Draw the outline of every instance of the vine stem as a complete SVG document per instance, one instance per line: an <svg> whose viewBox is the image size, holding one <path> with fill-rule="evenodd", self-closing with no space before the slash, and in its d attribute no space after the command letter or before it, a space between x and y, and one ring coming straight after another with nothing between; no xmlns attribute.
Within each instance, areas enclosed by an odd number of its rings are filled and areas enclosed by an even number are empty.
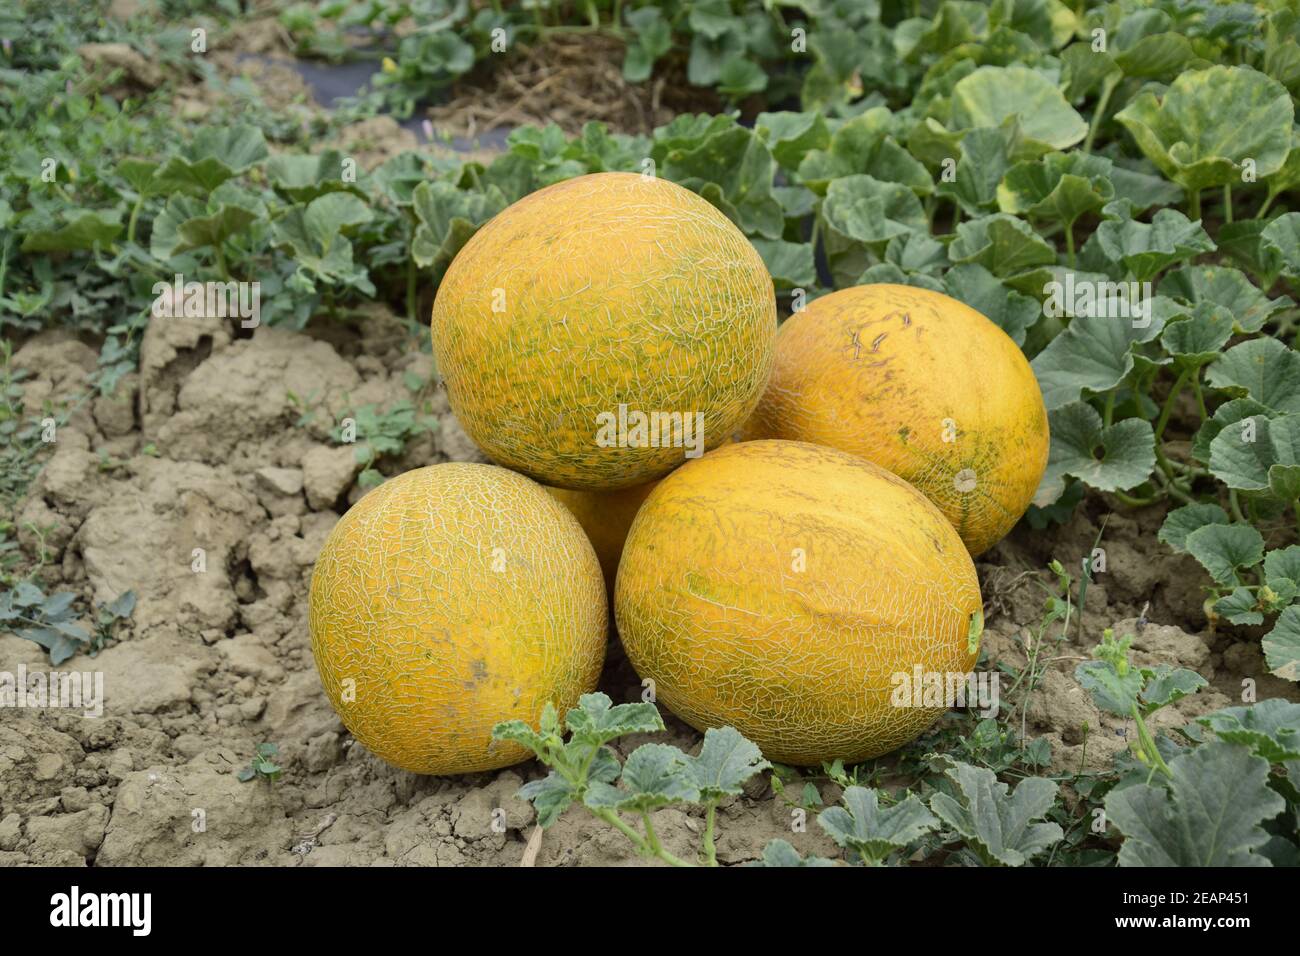
<svg viewBox="0 0 1300 956"><path fill-rule="evenodd" d="M1263 217L1271 206L1275 198L1276 194L1274 193L1270 193L1265 200L1256 213L1254 218L1259 219Z"/></svg>
<svg viewBox="0 0 1300 956"><path fill-rule="evenodd" d="M711 866L717 866L714 836L716 812L716 802L710 801L706 806L706 823L702 843L706 865Z"/></svg>
<svg viewBox="0 0 1300 956"><path fill-rule="evenodd" d="M1201 220L1201 198L1199 189L1189 189L1186 190L1189 212L1189 217L1195 221Z"/></svg>
<svg viewBox="0 0 1300 956"><path fill-rule="evenodd" d="M673 866L680 867L689 867L694 865L679 858L662 846L651 821L649 811L643 810L641 814L646 833L646 842L656 856Z"/></svg>
<svg viewBox="0 0 1300 956"><path fill-rule="evenodd" d="M1109 76L1104 80L1099 99L1090 124L1088 133L1082 148L1083 154L1090 154L1098 131L1102 122L1111 97L1123 74L1117 73Z"/></svg>
<svg viewBox="0 0 1300 956"><path fill-rule="evenodd" d="M1233 211L1231 183L1226 183L1223 187L1224 219L1225 223L1233 223Z"/></svg>
<svg viewBox="0 0 1300 956"><path fill-rule="evenodd" d="M1168 778L1172 778L1172 772L1161 756L1149 732L1135 702L1131 708L1131 714L1136 723L1140 745L1152 764L1153 770L1158 769Z"/></svg>

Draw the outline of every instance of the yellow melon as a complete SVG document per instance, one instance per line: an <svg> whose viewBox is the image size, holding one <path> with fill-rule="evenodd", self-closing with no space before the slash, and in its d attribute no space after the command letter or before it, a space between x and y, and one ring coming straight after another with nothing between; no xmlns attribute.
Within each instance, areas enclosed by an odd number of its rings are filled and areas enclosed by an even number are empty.
<svg viewBox="0 0 1300 956"><path fill-rule="evenodd" d="M831 446L863 457L906 479L932 500L955 526L971 553L977 556L1005 536L1026 510L1045 470L1049 445L1047 416L1039 386L1022 352L997 325L961 302L930 290L891 284L876 284L847 289L819 298L784 323L778 336L776 360L767 390L744 431L744 437L795 440Z"/></svg>
<svg viewBox="0 0 1300 956"><path fill-rule="evenodd" d="M862 459L830 448L797 442L757 441L724 447L685 465L659 483L639 510L626 542L616 584L615 611L619 636L638 675L652 681L658 700L695 728L733 725L774 760L803 766L837 758L852 762L883 754L916 737L943 712L944 706L899 706L900 675L967 674L977 658L982 623L981 598L972 560L952 526L930 502L901 479ZM927 702L904 694L908 704Z"/></svg>
<svg viewBox="0 0 1300 956"><path fill-rule="evenodd" d="M569 512L532 480L498 467L468 463L447 463L415 470L389 480L360 499L333 528L318 559L311 582L309 618L313 651L325 693L349 731L372 752L400 768L427 774L465 773L502 767L526 759L528 751L516 744L491 740L495 723L518 718L535 727L545 704L552 701L562 713L596 685L604 655L609 615L598 560L581 527Z"/></svg>
<svg viewBox="0 0 1300 956"><path fill-rule="evenodd" d="M688 458L687 446L715 448L746 419L759 399L770 371L777 325L772 280L756 250L724 215L698 195L665 180L628 173L601 173L568 180L531 194L494 217L460 251L439 286L431 320L433 350L453 411L470 437L496 462L554 486L589 489L624 488L659 478Z"/></svg>
<svg viewBox="0 0 1300 956"><path fill-rule="evenodd" d="M581 525L593 546L601 565L607 587L612 590L625 539L638 510L657 482L650 482L628 488L608 491L590 491L545 487L549 493L568 508Z"/></svg>

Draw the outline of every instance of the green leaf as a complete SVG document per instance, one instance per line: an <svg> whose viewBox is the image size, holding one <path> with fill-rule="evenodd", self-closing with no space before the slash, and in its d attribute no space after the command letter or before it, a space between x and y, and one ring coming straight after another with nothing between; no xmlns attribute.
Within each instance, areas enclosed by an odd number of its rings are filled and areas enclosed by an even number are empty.
<svg viewBox="0 0 1300 956"><path fill-rule="evenodd" d="M867 861L875 862L883 860L890 852L902 849L925 834L937 828L939 822L916 795L908 795L902 802L882 810L879 806L878 793L875 789L851 786L840 797L844 805L831 807L818 814L818 823L840 847L856 851Z"/></svg>
<svg viewBox="0 0 1300 956"><path fill-rule="evenodd" d="M1223 347L1232 335L1234 322L1232 314L1226 309L1203 302L1194 307L1188 318L1166 324L1161 334L1161 343L1168 352L1175 357L1175 363L1180 366L1200 366L1217 359Z"/></svg>
<svg viewBox="0 0 1300 956"><path fill-rule="evenodd" d="M1263 866L1270 862L1257 852L1269 838L1260 825L1286 808L1283 799L1268 787L1269 763L1232 743L1212 741L1174 758L1170 765L1173 777L1168 787L1139 784L1111 791L1105 798L1106 815L1126 837L1118 856L1120 866Z"/></svg>
<svg viewBox="0 0 1300 956"><path fill-rule="evenodd" d="M1021 866L1063 838L1063 832L1056 823L1033 823L1047 813L1054 804L1058 789L1056 783L1044 778L1030 777L1022 780L1012 793L1006 784L998 781L993 771L961 763L956 763L945 772L955 786L956 796L941 792L933 795L929 806L941 820L959 834L987 865Z"/></svg>
<svg viewBox="0 0 1300 956"><path fill-rule="evenodd" d="M851 175L830 182L821 212L830 227L850 239L869 244L885 244L893 237L927 229L927 221L921 204L912 190L902 184L882 181L867 175Z"/></svg>
<svg viewBox="0 0 1300 956"><path fill-rule="evenodd" d="M1203 687L1208 686L1208 682L1199 674L1186 668L1176 668L1166 664L1161 664L1149 669L1143 668L1141 672L1145 680L1145 685L1140 694L1141 702L1140 712L1144 717L1149 716L1157 710L1190 695Z"/></svg>
<svg viewBox="0 0 1300 956"><path fill-rule="evenodd" d="M46 649L52 665L57 666L75 655L82 642L67 636L50 627L37 627L33 628L21 628L14 631L17 636L34 642Z"/></svg>
<svg viewBox="0 0 1300 956"><path fill-rule="evenodd" d="M1132 708L1136 706L1144 685L1143 673L1134 667L1121 676L1109 661L1090 661L1079 664L1075 671L1075 678L1082 687L1090 693L1096 706L1109 712L1126 717L1131 716Z"/></svg>
<svg viewBox="0 0 1300 956"><path fill-rule="evenodd" d="M741 794L743 784L760 771L770 768L771 764L763 758L759 748L732 727L706 729L701 751L697 756L687 758L687 764L692 775L701 800L718 800L725 796Z"/></svg>
<svg viewBox="0 0 1300 956"><path fill-rule="evenodd" d="M677 802L694 802L700 800L700 791L696 785L686 756L677 748L663 744L644 744L636 749L627 759L620 778L621 788L597 781L590 784L584 797L584 804L593 809L630 810L640 812Z"/></svg>
<svg viewBox="0 0 1300 956"><path fill-rule="evenodd" d="M1142 419L1127 419L1103 428L1101 415L1086 403L1076 402L1049 412L1050 449L1048 466L1043 481L1044 488L1058 485L1064 476L1074 476L1099 491L1127 490L1147 480L1155 465L1154 432L1150 423Z"/></svg>
<svg viewBox="0 0 1300 956"><path fill-rule="evenodd" d="M1283 610L1270 633L1264 637L1261 643L1267 665L1271 673L1287 680L1300 681L1300 605L1291 605Z"/></svg>
<svg viewBox="0 0 1300 956"><path fill-rule="evenodd" d="M1263 700L1251 705L1226 708L1198 718L1198 723L1214 731L1220 739L1250 748L1253 754L1275 765L1300 758L1300 704L1279 698Z"/></svg>
<svg viewBox="0 0 1300 956"><path fill-rule="evenodd" d="M498 187L489 185L482 193L459 189L445 180L420 183L412 192L412 204L419 223L412 241L412 257L420 269L443 268L450 262L481 225L504 209L508 203Z"/></svg>
<svg viewBox="0 0 1300 956"><path fill-rule="evenodd" d="M781 240L753 239L752 243L762 258L777 289L807 288L817 283L813 246L809 243L793 242Z"/></svg>
<svg viewBox="0 0 1300 956"><path fill-rule="evenodd" d="M632 83L644 82L651 74L655 62L672 48L671 28L657 7L650 6L626 11L624 19L634 42L628 42L622 69L624 79Z"/></svg>
<svg viewBox="0 0 1300 956"><path fill-rule="evenodd" d="M1188 534L1185 542L1187 550L1210 574L1214 581L1222 585L1237 585L1238 581L1236 571L1256 566L1263 558L1264 545L1262 535L1252 526L1240 524L1219 525L1211 523Z"/></svg>
<svg viewBox="0 0 1300 956"><path fill-rule="evenodd" d="M1087 123L1067 102L1058 87L1037 71L1019 65L1010 67L982 66L956 83L952 93L952 125L962 129L999 126L1007 117L1016 116L1026 139L1040 153L1054 149L1063 150L1083 140L1087 132Z"/></svg>
<svg viewBox="0 0 1300 956"><path fill-rule="evenodd" d="M1287 603L1300 595L1300 545L1292 545L1285 548L1268 551L1264 559L1265 581L1268 588L1274 592L1276 603Z"/></svg>
<svg viewBox="0 0 1300 956"><path fill-rule="evenodd" d="M997 127L981 127L966 131L960 138L960 154L949 179L942 176L935 189L936 193L959 203L964 213L974 218L995 209L999 184L1011 165L1011 157L1020 150L1021 134L1019 125L1014 115ZM953 157L943 157L950 161Z"/></svg>
<svg viewBox="0 0 1300 956"><path fill-rule="evenodd" d="M1128 129L1141 150L1169 178L1191 191L1241 181L1243 161L1253 160L1257 177L1263 178L1280 169L1290 148L1294 111L1291 98L1284 87L1263 73L1244 67L1215 66L1208 69L1182 72L1161 99L1154 92L1144 92L1133 99L1114 118Z"/></svg>
<svg viewBox="0 0 1300 956"><path fill-rule="evenodd" d="M927 169L892 137L891 113L886 107L876 107L844 123L832 135L828 149L809 151L798 166L798 178L816 193L824 195L833 179L864 173L881 182L901 183L917 194L928 195L933 189L933 182Z"/></svg>
<svg viewBox="0 0 1300 956"><path fill-rule="evenodd" d="M1193 305L1206 303L1226 309L1232 313L1237 327L1242 332L1258 332L1273 314L1293 304L1292 300L1286 296L1270 299L1239 270L1221 266L1194 266L1171 272L1163 278L1158 288L1159 294L1182 299Z"/></svg>
<svg viewBox="0 0 1300 956"><path fill-rule="evenodd" d="M765 867L829 867L837 865L834 861L817 856L802 857L794 847L786 841L781 839L774 839L764 848L762 858L755 865Z"/></svg>
<svg viewBox="0 0 1300 956"><path fill-rule="evenodd" d="M1200 462L1208 462L1210 458L1212 442L1224 429L1257 415L1270 416L1272 410L1250 398L1239 398L1225 402L1219 406L1209 420L1205 421L1194 437L1192 449L1193 456Z"/></svg>
<svg viewBox="0 0 1300 956"><path fill-rule="evenodd" d="M999 213L960 223L956 230L956 237L949 248L949 257L955 264L973 262L983 266L995 275L1005 277L1037 265L1054 264L1057 258L1056 250L1027 224L1014 216Z"/></svg>
<svg viewBox="0 0 1300 956"><path fill-rule="evenodd" d="M1274 418L1257 416L1243 420L1241 426L1225 427L1210 443L1210 471L1230 488L1252 492L1269 491L1276 497L1289 502L1300 496L1300 416L1286 415Z"/></svg>
<svg viewBox="0 0 1300 956"><path fill-rule="evenodd" d="M74 210L66 214L66 223L55 229L29 231L24 238L20 249L25 252L51 252L85 250L112 243L123 230L120 220L120 210L85 211Z"/></svg>
<svg viewBox="0 0 1300 956"><path fill-rule="evenodd" d="M345 158L338 150L328 149L318 155L277 154L267 161L267 175L274 189L294 203L306 203L326 193L336 191L350 191L364 199L367 193L355 183L344 182Z"/></svg>
<svg viewBox="0 0 1300 956"><path fill-rule="evenodd" d="M603 744L622 736L633 733L646 733L664 730L664 725L657 709L653 704L643 702L614 705L608 696L602 693L583 694L579 699L578 706L569 711L565 719L567 727L574 739L593 746Z"/></svg>
<svg viewBox="0 0 1300 956"><path fill-rule="evenodd" d="M1111 260L1122 263L1138 281L1148 281L1169 265L1189 259L1201 253L1214 251L1216 246L1198 221L1193 222L1177 210L1163 209L1156 212L1150 224L1129 219L1104 221L1098 227L1096 234L1101 251Z"/></svg>
<svg viewBox="0 0 1300 956"><path fill-rule="evenodd" d="M1223 355L1208 371L1207 380L1211 386L1249 397L1269 409L1284 413L1300 412L1300 356L1281 342L1271 337L1261 337L1242 342L1226 351Z"/></svg>
<svg viewBox="0 0 1300 956"><path fill-rule="evenodd" d="M207 196L223 183L266 158L269 152L261 128L249 125L232 126L207 126L200 128L191 144L183 151L183 155L171 157L157 173L154 182L154 191L160 193L181 190L200 196Z"/></svg>
<svg viewBox="0 0 1300 956"><path fill-rule="evenodd" d="M1023 345L1027 331L1042 317L1042 309L1037 300L1006 288L994 275L982 266L972 263L953 266L943 275L944 292L980 312L1000 327L1018 345Z"/></svg>
<svg viewBox="0 0 1300 956"><path fill-rule="evenodd" d="M805 156L813 150L825 150L831 145L832 137L824 116L820 112L811 111L803 112L781 111L759 113L755 121L755 129L766 141L775 159L782 168L793 170L797 169Z"/></svg>
<svg viewBox="0 0 1300 956"><path fill-rule="evenodd" d="M568 782L555 772L551 772L545 778L527 783L518 792L519 797L532 802L537 814L538 824L545 829L550 827L568 807L575 801L576 795Z"/></svg>
<svg viewBox="0 0 1300 956"><path fill-rule="evenodd" d="M1036 161L1019 163L1008 170L997 190L998 205L1002 212L1072 225L1081 215L1098 212L1114 198L1114 189L1109 179L1111 164L1109 160L1079 152L1050 154Z"/></svg>
<svg viewBox="0 0 1300 956"><path fill-rule="evenodd" d="M1213 607L1214 613L1226 619L1231 623L1237 625L1256 625L1262 623L1264 619L1263 615L1258 609L1259 602L1254 592L1244 587L1237 587L1228 595L1216 601Z"/></svg>
<svg viewBox="0 0 1300 956"><path fill-rule="evenodd" d="M1104 303L1093 311L1104 312L1106 316L1079 315L1032 360L1031 365L1043 391L1044 402L1049 410L1061 408L1078 400L1084 391L1104 393L1120 384L1134 368L1133 346L1150 341L1160 334L1164 323L1153 308L1144 319L1120 317L1122 301L1115 298Z"/></svg>
<svg viewBox="0 0 1300 956"><path fill-rule="evenodd" d="M1260 236L1262 249L1275 256L1285 274L1293 281L1300 281L1300 212L1289 212L1274 219L1264 228Z"/></svg>
<svg viewBox="0 0 1300 956"><path fill-rule="evenodd" d="M1186 553L1186 538L1191 532L1208 525L1226 525L1231 522L1227 513L1217 504L1194 503L1169 511L1157 536L1158 540L1168 545L1176 552Z"/></svg>

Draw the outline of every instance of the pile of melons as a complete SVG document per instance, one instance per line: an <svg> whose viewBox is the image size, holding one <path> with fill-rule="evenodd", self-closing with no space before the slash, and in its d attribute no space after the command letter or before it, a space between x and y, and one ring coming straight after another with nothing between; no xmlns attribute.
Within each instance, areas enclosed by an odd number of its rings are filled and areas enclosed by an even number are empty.
<svg viewBox="0 0 1300 956"><path fill-rule="evenodd" d="M1049 432L1040 390L1022 353L995 324L955 299L911 286L867 285L818 298L779 325L772 281L757 251L721 212L691 191L651 176L608 172L565 181L528 196L485 224L456 257L438 290L431 321L434 355L459 424L497 465L447 463L407 472L365 495L338 521L315 566L310 595L312 646L326 694L352 734L379 757L413 772L444 774L493 769L525 759L523 747L491 739L494 724L517 718L534 725L548 701L563 711L596 686L605 655L611 599L618 640L653 698L696 728L733 725L774 760L799 765L879 756L918 736L945 708L896 703L896 675L966 673L975 665L982 626L981 598L972 558L1005 536L1026 509L1046 465Z"/></svg>

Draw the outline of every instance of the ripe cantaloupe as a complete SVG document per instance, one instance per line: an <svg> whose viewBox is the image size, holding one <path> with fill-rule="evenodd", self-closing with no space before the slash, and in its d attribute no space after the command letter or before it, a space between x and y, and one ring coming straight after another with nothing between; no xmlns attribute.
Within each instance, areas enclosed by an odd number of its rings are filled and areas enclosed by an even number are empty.
<svg viewBox="0 0 1300 956"><path fill-rule="evenodd" d="M803 766L841 757L848 763L883 754L918 736L945 708L895 706L896 675L968 673L977 658L982 622L981 598L972 559L954 529L934 505L901 479L858 457L822 446L787 441L755 441L724 447L685 465L659 483L638 512L626 542L616 584L615 611L619 636L638 675L653 682L658 700L695 728L733 725L773 760Z"/></svg>
<svg viewBox="0 0 1300 956"><path fill-rule="evenodd" d="M773 283L758 253L727 217L699 196L668 181L629 173L600 173L556 183L513 204L482 227L455 258L438 289L431 322L433 350L453 411L468 434L494 461L554 486L587 489L625 488L659 478L684 461L682 417L702 414L704 445L715 448L746 419L759 399L770 372L776 328ZM633 433L636 413L680 416L655 432ZM621 407L628 426L617 425Z"/></svg>
<svg viewBox="0 0 1300 956"><path fill-rule="evenodd" d="M607 587L612 591L622 550L629 530L639 508L655 486L655 481L627 488L608 491L588 491L546 487L549 493L568 508L585 531L599 560Z"/></svg>
<svg viewBox="0 0 1300 956"><path fill-rule="evenodd" d="M518 718L535 726L548 700L562 713L596 685L605 652L608 612L599 563L580 525L564 507L528 478L488 464L448 463L414 470L386 482L360 499L333 528L316 563L311 585L309 617L313 651L326 695L351 733L372 752L400 768L426 774L451 774L500 768L526 759L528 751L516 744L491 740L495 723Z"/></svg>
<svg viewBox="0 0 1300 956"><path fill-rule="evenodd" d="M1049 445L1048 422L1040 388L1022 352L998 326L963 303L933 291L901 285L875 284L842 290L816 300L781 325L776 360L767 391L744 431L744 437L796 440L831 446L866 458L907 480L933 501L951 521L973 555L979 555L1007 534L1027 509L1046 467Z"/></svg>

